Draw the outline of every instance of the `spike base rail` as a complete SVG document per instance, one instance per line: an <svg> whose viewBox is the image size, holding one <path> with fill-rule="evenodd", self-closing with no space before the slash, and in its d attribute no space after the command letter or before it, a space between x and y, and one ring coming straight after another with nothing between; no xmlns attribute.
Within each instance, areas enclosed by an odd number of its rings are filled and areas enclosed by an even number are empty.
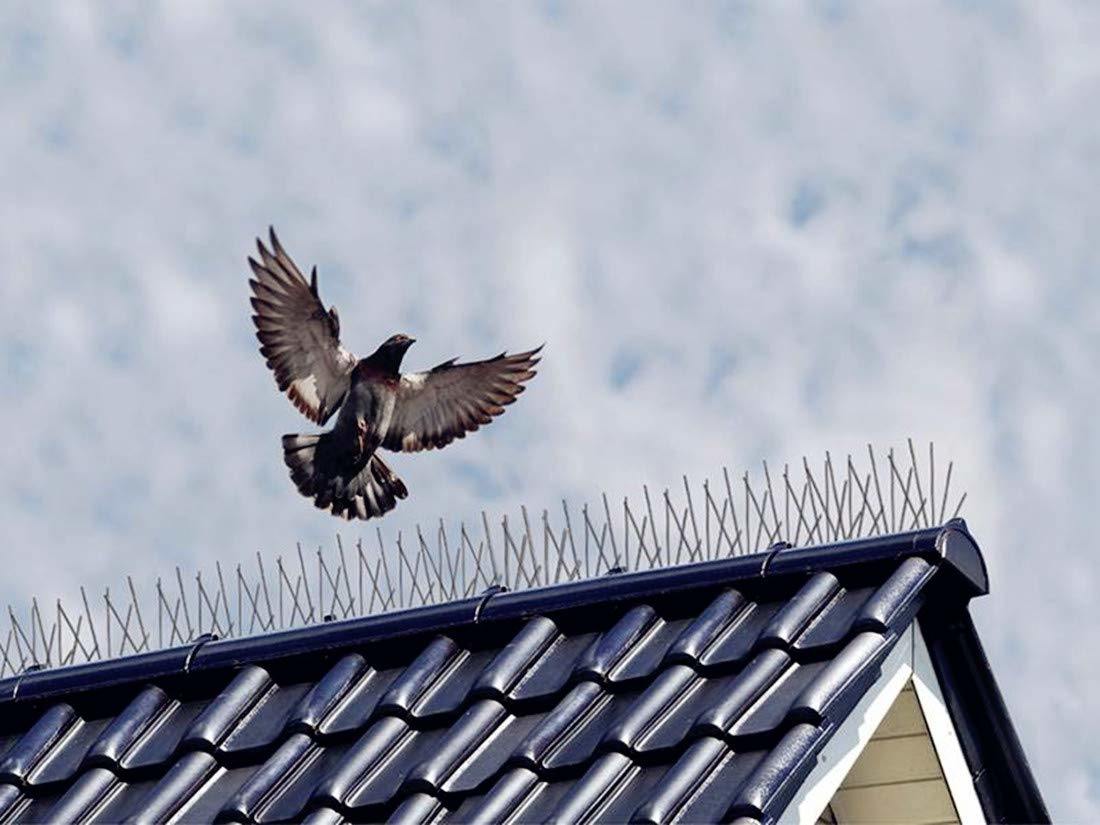
<svg viewBox="0 0 1100 825"><path fill-rule="evenodd" d="M582 579L625 570L636 571L754 553L776 545L808 546L937 526L961 514L965 493L950 511L952 463L938 489L933 445L922 461L910 440L901 461L891 449L881 461L870 446L859 467L850 455L839 465L828 455L816 470L803 458L800 467L785 466L775 479L765 462L762 482L744 474L735 482L725 468L717 485L708 480L694 489L684 476L681 491L653 495L644 485L641 501L613 507L604 493L597 508L582 506L578 514L562 500L560 512L543 510L534 525L526 508L521 508L518 522L505 516L492 525L484 511L472 531L464 522L450 535L442 521L427 535L418 525L411 536L399 532L388 546L379 527L372 542L359 541L347 549L338 535L335 552L318 549L307 557L300 546L293 557L269 563L257 552L252 571L240 564L227 576L219 561L205 580L201 571L187 581L177 566L172 577L141 591L128 576L121 596L107 588L97 600L82 587L80 606L42 608L36 597L21 615L8 606L8 627L0 636L0 678L43 668L89 662L189 643L206 634L221 638L249 636L334 620L466 598L491 588L523 589Z"/></svg>

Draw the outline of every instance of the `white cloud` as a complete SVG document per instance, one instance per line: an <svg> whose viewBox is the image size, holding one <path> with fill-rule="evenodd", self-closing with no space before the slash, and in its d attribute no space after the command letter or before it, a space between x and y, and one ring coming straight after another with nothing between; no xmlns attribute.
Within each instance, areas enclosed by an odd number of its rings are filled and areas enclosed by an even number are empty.
<svg viewBox="0 0 1100 825"><path fill-rule="evenodd" d="M283 470L277 436L308 425L277 394L251 339L243 256L270 221L302 264L318 263L324 298L340 307L348 345L363 353L398 328L417 335L413 366L549 341L544 370L518 405L490 429L441 453L394 460L413 492L385 528L479 512L630 492L716 471L917 436L955 458L971 495L967 512L992 564L994 594L974 605L977 620L1041 783L1058 819L1095 819L1100 795L1091 746L1100 729L1087 704L1099 668L1080 646L1100 631L1090 599L1100 582L1090 537L1100 451L1095 425L1100 316L1095 235L1100 203L1091 175L1100 127L1090 114L1100 83L1100 15L1078 4L915 5L827 3L666 6L550 3L507 8L328 5L322 15L292 4L141 7L108 15L37 5L6 13L0 69L0 221L0 351L6 467L2 508L8 574L0 593L15 598L156 573L329 539L339 526L297 498Z"/></svg>

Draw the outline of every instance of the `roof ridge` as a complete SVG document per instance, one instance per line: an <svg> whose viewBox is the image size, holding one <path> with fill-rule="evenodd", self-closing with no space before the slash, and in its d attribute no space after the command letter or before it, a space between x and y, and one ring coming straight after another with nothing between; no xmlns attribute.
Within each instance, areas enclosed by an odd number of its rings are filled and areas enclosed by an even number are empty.
<svg viewBox="0 0 1100 825"><path fill-rule="evenodd" d="M409 636L453 631L458 628L517 620L582 606L611 605L701 588L716 589L730 586L765 587L775 580L885 562L896 562L916 555L936 564L941 578L965 600L988 591L984 560L963 519L953 519L944 525L875 538L846 541L822 546L760 553L557 584L524 591L500 591L450 602L312 625L253 637L218 640L203 638L191 644L109 660L36 671L0 680L0 704L35 700L135 681L162 678L184 673L211 672L247 664L268 664L302 655L338 653L352 647Z"/></svg>
<svg viewBox="0 0 1100 825"><path fill-rule="evenodd" d="M755 481L746 472L736 481L724 467L718 483L692 486L684 475L682 493L654 494L643 484L642 501L613 508L605 492L596 507L581 506L579 517L563 499L561 514L541 513L542 527L533 529L527 508L521 506L519 520L500 519L497 530L483 510L479 525L461 524L449 534L442 520L427 534L417 525L409 542L400 530L388 545L377 528L378 549L364 547L362 539L346 549L338 535L334 554L317 549L315 564L298 545L295 558L267 560L257 552L255 571L227 570L216 560L213 575L185 577L177 565L173 575L139 586L127 575L121 588L106 588L101 600L91 599L81 586L79 603L42 608L35 597L25 611L8 607L6 634L0 632L0 678L38 668L100 660L192 643L205 634L225 639L484 595L488 606L492 589L521 590L598 577L604 573L678 567L685 563L742 557L771 550L768 566L789 548L937 527L959 513L966 495L950 511L953 462L937 480L934 445L920 458L911 439L903 451L887 450L883 460L869 444L866 459L834 461L828 451L820 467L784 465L774 482L767 461Z"/></svg>

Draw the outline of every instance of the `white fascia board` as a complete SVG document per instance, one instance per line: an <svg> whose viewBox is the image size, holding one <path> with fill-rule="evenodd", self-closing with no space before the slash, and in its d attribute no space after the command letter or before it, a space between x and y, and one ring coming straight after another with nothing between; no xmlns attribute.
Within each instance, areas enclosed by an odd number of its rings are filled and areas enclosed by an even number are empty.
<svg viewBox="0 0 1100 825"><path fill-rule="evenodd" d="M779 823L815 823L833 797L903 689L913 675L912 663L914 627L910 625L881 665L881 674L852 710L844 722L828 741L818 757L817 764L779 818Z"/></svg>
<svg viewBox="0 0 1100 825"><path fill-rule="evenodd" d="M920 630L915 623L910 627L914 632L913 679L915 693L944 776L962 825L986 822L954 724L950 717L928 650Z"/></svg>

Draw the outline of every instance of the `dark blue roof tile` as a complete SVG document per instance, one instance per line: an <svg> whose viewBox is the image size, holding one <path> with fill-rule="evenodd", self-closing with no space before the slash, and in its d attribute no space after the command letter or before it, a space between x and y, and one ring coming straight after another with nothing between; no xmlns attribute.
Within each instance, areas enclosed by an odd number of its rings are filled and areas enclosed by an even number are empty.
<svg viewBox="0 0 1100 825"><path fill-rule="evenodd" d="M210 698L204 700L190 699L186 701L170 700L156 716L121 750L113 753L114 747L111 743L100 744L111 729L107 727L89 750L86 764L90 766L94 764L106 766L121 772L141 771L168 764L177 752L184 736L196 718L210 706ZM128 706L123 715L133 714L140 717L142 709ZM120 733L112 737L116 744L121 744L126 734ZM107 748L101 753L96 752L101 746ZM135 720L131 717L129 725Z"/></svg>
<svg viewBox="0 0 1100 825"><path fill-rule="evenodd" d="M342 825L349 820L339 811L327 806L323 806L313 810L306 816L302 820L303 825Z"/></svg>
<svg viewBox="0 0 1100 825"><path fill-rule="evenodd" d="M901 562L893 574L870 597L863 606L856 621L856 628L862 630L875 630L884 633L893 628L900 628L906 626L918 606L924 586L936 571L936 567L921 557L912 557Z"/></svg>
<svg viewBox="0 0 1100 825"><path fill-rule="evenodd" d="M184 735L182 746L187 749L198 749L212 751L221 750L229 738L240 729L278 688L266 669L251 665L241 670L225 689L213 699L191 724Z"/></svg>
<svg viewBox="0 0 1100 825"><path fill-rule="evenodd" d="M107 802L124 784L115 773L106 768L98 767L83 772L80 777L66 792L51 810L51 817L58 822L82 822L90 820L100 813Z"/></svg>
<svg viewBox="0 0 1100 825"><path fill-rule="evenodd" d="M624 822L631 819L640 801L648 798L655 789L667 769L665 765L649 767L637 764L626 754L614 752L599 756L582 778L574 782L550 815L550 821L567 823Z"/></svg>
<svg viewBox="0 0 1100 825"><path fill-rule="evenodd" d="M476 701L444 735L440 745L429 757L412 768L406 780L410 790L424 790L437 794L470 791L489 778L507 759L511 749L508 729L515 726L516 718L498 701L491 699Z"/></svg>
<svg viewBox="0 0 1100 825"><path fill-rule="evenodd" d="M822 724L827 719L839 721L878 675L880 663L896 640L896 636L886 636L873 632L863 632L854 637L846 646L801 693L795 700L791 708L792 718Z"/></svg>
<svg viewBox="0 0 1100 825"><path fill-rule="evenodd" d="M688 628L689 641L682 649L678 641L669 652L686 662L689 656L687 649L698 650L691 657L697 669L729 668L748 658L755 648L760 635L783 606L783 602L771 602L757 603L723 595L717 600L726 610L723 621L700 622L697 628Z"/></svg>
<svg viewBox="0 0 1100 825"><path fill-rule="evenodd" d="M318 786L312 804L349 809L378 808L394 799L411 769L439 750L444 744L446 729L437 728L419 732L399 717L383 716L373 723Z"/></svg>
<svg viewBox="0 0 1100 825"><path fill-rule="evenodd" d="M596 683L582 681L521 740L512 755L510 762L526 765L540 771L553 771L578 765L590 757L616 719L630 704L634 694L612 694Z"/></svg>
<svg viewBox="0 0 1100 825"><path fill-rule="evenodd" d="M220 751L226 754L238 754L243 751L264 750L277 741L289 725L292 712L312 686L312 684L299 683L285 686L277 686L268 692L234 728L223 742Z"/></svg>
<svg viewBox="0 0 1100 825"><path fill-rule="evenodd" d="M512 688L508 698L515 702L540 701L556 695L560 696L573 677L575 665L597 637L597 633L584 633L580 634L559 636L543 655Z"/></svg>
<svg viewBox="0 0 1100 825"><path fill-rule="evenodd" d="M217 761L211 754L199 751L193 751L186 754L173 764L165 775L141 800L139 809L131 815L129 821L137 823L151 822L164 822L175 817L193 804L198 794L219 769Z"/></svg>
<svg viewBox="0 0 1100 825"><path fill-rule="evenodd" d="M362 655L353 653L342 658L301 698L289 716L288 729L305 732L315 736L346 732L361 727L370 717L382 696L400 672L396 669L382 674L368 664Z"/></svg>
<svg viewBox="0 0 1100 825"><path fill-rule="evenodd" d="M764 702L760 701L754 705L726 731L728 737L735 738L770 734L779 729L784 729L795 721L795 715L791 709L795 701L802 693L807 685L817 678L825 666L826 662L811 662L802 664L796 663L785 671L773 685Z"/></svg>
<svg viewBox="0 0 1100 825"><path fill-rule="evenodd" d="M16 785L40 786L69 780L75 775L86 752L106 724L107 720L84 721L68 704L58 704L50 708L39 718L34 726L9 749L0 765L0 781Z"/></svg>
<svg viewBox="0 0 1100 825"><path fill-rule="evenodd" d="M338 758L347 749L321 747L306 734L298 733L290 736L271 757L252 773L222 808L220 818L233 821L263 823L298 819L319 782L336 763Z"/></svg>
<svg viewBox="0 0 1100 825"><path fill-rule="evenodd" d="M727 815L721 818L745 816L761 819L770 818L780 813L816 763L817 755L832 731L828 729L805 723L794 726L767 755L763 757L742 785Z"/></svg>
<svg viewBox="0 0 1100 825"><path fill-rule="evenodd" d="M26 783L33 771L41 765L55 747L80 721L72 707L66 704L57 704L42 714L28 732L12 746L0 764L0 782L18 785Z"/></svg>
<svg viewBox="0 0 1100 825"><path fill-rule="evenodd" d="M24 796L19 788L13 785L5 783L0 783L0 820L7 822L15 821L21 808L25 806L28 798Z"/></svg>
<svg viewBox="0 0 1100 825"><path fill-rule="evenodd" d="M415 732L403 718L392 716L377 719L348 751L342 763L318 786L315 797L319 803L329 805L336 808L350 805L353 798L362 798L364 790L369 789L387 764L392 764L401 751L411 745ZM376 801L383 801L397 792L395 787L388 792L378 797Z"/></svg>
<svg viewBox="0 0 1100 825"><path fill-rule="evenodd" d="M582 678L598 681L613 680L617 671L628 665L631 659L638 654L640 648L661 629L664 623L653 608L647 605L639 605L629 611L611 628L595 640L576 663L576 674Z"/></svg>
<svg viewBox="0 0 1100 825"><path fill-rule="evenodd" d="M700 715L699 720L700 727L711 730L718 735L729 735L743 720L745 714L782 676L796 666L788 652L776 649L761 651L730 684L728 693Z"/></svg>
<svg viewBox="0 0 1100 825"><path fill-rule="evenodd" d="M663 778L659 786L635 812L632 818L634 822L659 824L675 822L721 822L746 777L757 767L764 756L764 751L737 752L720 739L705 737L692 743Z"/></svg>
<svg viewBox="0 0 1100 825"><path fill-rule="evenodd" d="M133 766L135 757L163 728L166 720L180 705L158 687L150 686L139 693L126 707L102 732L89 749L85 759L85 766L100 766L124 770ZM173 741L162 758L167 758L175 745Z"/></svg>
<svg viewBox="0 0 1100 825"><path fill-rule="evenodd" d="M751 603L735 590L726 590L710 602L707 606L680 634L673 642L665 656L668 663L677 662L696 665L702 661L708 648L731 627L737 624L751 608Z"/></svg>
<svg viewBox="0 0 1100 825"><path fill-rule="evenodd" d="M535 797L545 790L546 784L535 771L525 767L519 767L506 771L484 797L470 799L455 811L454 822L509 823L539 821L528 810Z"/></svg>
<svg viewBox="0 0 1100 825"><path fill-rule="evenodd" d="M604 738L604 742L617 749L639 753L658 747L677 744L677 737L670 741L667 736L661 736L669 721L686 715L680 711L686 706L691 707L693 696L708 682L691 668L685 665L673 665L661 673L630 708L630 712L623 715L608 731ZM690 720L682 725L682 732L686 733Z"/></svg>
<svg viewBox="0 0 1100 825"><path fill-rule="evenodd" d="M859 611L873 591L873 588L862 587L853 589L841 588L790 646L794 652L811 651L817 648L834 647L842 643L851 632Z"/></svg>
<svg viewBox="0 0 1100 825"><path fill-rule="evenodd" d="M362 655L353 653L340 659L314 686L300 701L292 713L289 723L291 727L315 734L333 713L337 706L347 698L357 684L373 672Z"/></svg>
<svg viewBox="0 0 1100 825"><path fill-rule="evenodd" d="M508 643L482 672L476 681L472 693L480 697L495 697L504 701L515 699L520 688L547 659L550 651L562 641L563 637L555 623L550 618L538 616L528 621L521 631Z"/></svg>
<svg viewBox="0 0 1100 825"><path fill-rule="evenodd" d="M474 680L493 653L472 654L448 638L440 636L434 639L420 654L393 682L379 703L379 711L412 719L444 714L457 710L468 694Z"/></svg>
<svg viewBox="0 0 1100 825"><path fill-rule="evenodd" d="M440 821L442 816L449 811L438 798L426 793L415 793L404 800L386 821L398 825L420 825Z"/></svg>
<svg viewBox="0 0 1100 825"><path fill-rule="evenodd" d="M762 631L757 642L757 648L770 647L789 649L798 637L836 596L840 590L840 585L836 577L828 572L820 572L811 577L803 586L771 619Z"/></svg>
<svg viewBox="0 0 1100 825"><path fill-rule="evenodd" d="M914 556L916 544L892 541L843 547L822 559L801 551L782 551L766 567L760 558L658 572L627 588L623 578L558 589L464 605L330 627L222 644L188 672L166 675L162 658L153 670L135 669L143 681L122 681L126 667L113 663L89 700L81 693L95 669L37 680L25 699L0 694L0 820L134 821L345 822L710 821L744 816L766 821L778 817L815 761L818 752L880 672L882 662L948 561ZM315 632L324 655L305 655ZM592 601L608 585L615 598Z"/></svg>

